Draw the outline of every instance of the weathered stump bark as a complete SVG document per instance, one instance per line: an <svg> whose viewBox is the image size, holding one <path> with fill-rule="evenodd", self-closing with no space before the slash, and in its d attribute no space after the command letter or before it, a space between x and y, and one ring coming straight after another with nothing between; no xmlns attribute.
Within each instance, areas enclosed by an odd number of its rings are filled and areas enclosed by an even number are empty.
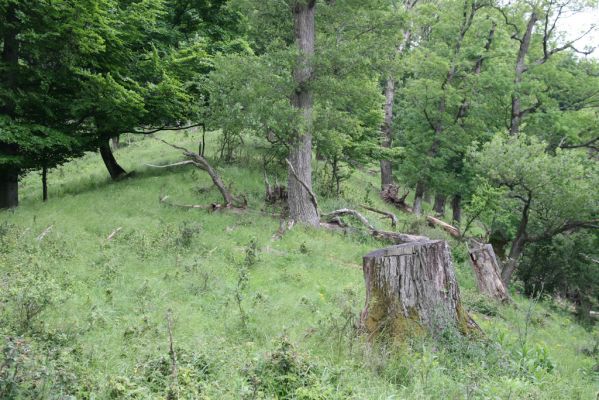
<svg viewBox="0 0 599 400"><path fill-rule="evenodd" d="M461 305L459 290L452 263L448 244L444 241L433 241L429 240L388 247L375 251L365 256L363 260L363 268L366 287L366 305L362 315L362 326L373 336L385 331L390 336L397 339L420 335L429 332L435 335L453 326L465 335L478 329L477 325L470 318Z"/></svg>
<svg viewBox="0 0 599 400"><path fill-rule="evenodd" d="M482 293L492 298L502 302L509 302L509 297L506 288L501 278L501 271L500 266L491 244L484 244L477 243L469 245L469 249L470 259L476 278L478 290Z"/></svg>

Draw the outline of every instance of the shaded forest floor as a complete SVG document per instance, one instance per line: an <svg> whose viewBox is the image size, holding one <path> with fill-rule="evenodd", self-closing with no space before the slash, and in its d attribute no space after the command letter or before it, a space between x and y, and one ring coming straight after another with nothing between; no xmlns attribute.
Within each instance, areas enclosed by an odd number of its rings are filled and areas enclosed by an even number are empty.
<svg viewBox="0 0 599 400"><path fill-rule="evenodd" d="M174 398L240 399L265 398L334 399L452 399L475 398L512 399L595 399L598 389L599 333L577 325L566 306L549 299L526 299L514 293L515 305L500 306L478 296L464 246L450 240L465 306L485 331L485 340L470 341L449 332L437 340L425 338L397 345L370 343L354 329L365 298L360 257L381 245L365 234L346 235L296 227L277 241L271 240L279 221L251 210L264 209L264 183L260 161L250 142L235 164L217 164L225 182L232 184L232 191L248 195L249 212L238 214L179 209L160 204L159 197L165 194L178 203L205 204L221 201L207 174L190 166L153 170L144 163L164 164L181 160L179 152L147 137L129 142L123 137L124 146L115 153L120 163L135 175L120 182L110 183L99 156L91 153L50 173L50 201L43 205L38 174L26 176L21 189L22 203L18 210L0 213L0 389L7 398L147 399ZM378 177L365 171L356 171L345 184L341 199L319 198L321 208L328 211L347 206L355 209L366 202L395 212L401 219L397 230L448 239L445 234L384 205L377 194ZM199 134L171 134L160 136L196 149ZM370 212L364 212L377 226L389 230L389 222ZM216 141L214 134L206 135L210 145ZM35 239L51 225L42 240ZM216 149L210 146L206 155L212 156ZM170 333L176 362L172 361ZM106 238L120 227L112 240Z"/></svg>

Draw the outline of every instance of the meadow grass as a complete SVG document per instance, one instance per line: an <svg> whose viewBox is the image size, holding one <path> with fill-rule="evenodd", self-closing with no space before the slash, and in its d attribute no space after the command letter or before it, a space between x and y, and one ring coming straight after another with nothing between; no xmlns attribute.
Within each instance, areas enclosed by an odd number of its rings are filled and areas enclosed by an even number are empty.
<svg viewBox="0 0 599 400"><path fill-rule="evenodd" d="M530 300L513 293L514 305L498 305L478 295L464 246L451 240L455 265L465 305L486 334L484 339L469 340L450 332L438 339L425 338L400 345L368 342L355 328L365 297L360 257L383 245L362 233L347 235L297 226L278 240L271 239L278 228L278 219L263 215L263 172L250 144L235 164L214 163L234 192L247 194L250 210L240 214L176 208L158 202L165 194L176 203L207 204L221 200L207 174L190 166L155 169L144 164L165 164L181 160L180 152L150 138L125 138L116 156L126 170L135 172L130 178L111 183L98 155L91 153L50 172L50 201L42 204L39 177L35 172L22 179L20 208L0 213L0 334L4 339L0 392L16 398L200 398L223 399L256 398L455 399L470 398L515 399L593 399L597 396L598 332L577 324L566 307L559 307L550 299ZM355 172L345 184L342 198L321 198L320 204L324 211L371 202L377 208L391 210L376 194L377 177L366 170ZM443 232L429 228L412 217L395 211L401 219L398 229L449 240ZM192 148L197 146L198 133L163 133L162 138ZM170 370L168 315L172 315L172 335L179 365L176 379ZM13 350L15 336L30 347L27 357ZM378 227L389 229L389 222L372 213L364 212ZM23 315L24 305L41 307L40 313L28 320ZM217 134L210 133L208 155L215 153ZM35 238L51 225L51 230L40 242ZM19 364L18 375L6 371ZM110 242L107 237L119 227L118 232Z"/></svg>

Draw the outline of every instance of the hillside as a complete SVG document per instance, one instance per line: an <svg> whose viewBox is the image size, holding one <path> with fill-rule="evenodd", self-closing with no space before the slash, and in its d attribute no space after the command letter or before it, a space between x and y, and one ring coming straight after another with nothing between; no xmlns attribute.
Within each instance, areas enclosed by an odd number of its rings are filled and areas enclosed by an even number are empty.
<svg viewBox="0 0 599 400"><path fill-rule="evenodd" d="M14 211L0 211L0 332L3 350L0 356L0 393L11 399L130 399L193 398L220 399L289 398L314 399L452 399L473 398L512 399L594 399L598 391L599 333L576 324L567 305L548 298L528 299L513 292L514 305L498 305L478 296L464 245L450 241L465 306L484 331L484 338L470 340L450 332L437 340L425 338L396 345L369 342L355 328L365 297L360 257L383 244L361 234L346 235L296 226L279 240L272 240L280 221L264 215L264 188L261 164L249 140L244 155L234 163L217 165L226 183L232 184L232 191L248 195L248 212L234 213L175 208L158 202L165 195L180 204L207 204L220 199L207 174L189 165L158 170L144 164L165 164L182 159L178 151L152 139L124 138L116 156L127 171L136 171L128 178L114 183L109 180L98 154L88 154L50 172L50 201L42 204L39 174L31 174L21 181L21 205ZM356 171L345 184L342 199L319 199L324 211L371 202L378 208L392 211L377 196L378 177L365 171ZM450 240L445 234L395 210L401 219L397 230ZM197 133L163 133L160 137L194 149L199 139ZM208 134L208 157L216 153L216 133ZM390 229L387 221L365 211L369 219L382 228Z"/></svg>

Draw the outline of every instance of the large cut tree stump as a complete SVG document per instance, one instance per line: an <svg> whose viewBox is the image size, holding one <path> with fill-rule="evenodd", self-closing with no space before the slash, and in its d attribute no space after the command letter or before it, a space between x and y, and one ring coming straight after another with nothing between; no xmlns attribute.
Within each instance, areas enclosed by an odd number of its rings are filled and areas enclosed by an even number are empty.
<svg viewBox="0 0 599 400"><path fill-rule="evenodd" d="M472 241L469 245L470 260L476 277L478 290L482 293L496 300L503 302L509 302L509 296L505 286L501 278L500 266L491 244L483 244Z"/></svg>
<svg viewBox="0 0 599 400"><path fill-rule="evenodd" d="M453 326L466 335L478 329L477 325L472 321L463 308L448 245L445 241L435 240L427 240L388 247L368 254L363 258L363 268L366 286L366 306L362 314L362 325L372 336L384 332L392 337L400 340L406 337L415 336L428 332L434 335Z"/></svg>

